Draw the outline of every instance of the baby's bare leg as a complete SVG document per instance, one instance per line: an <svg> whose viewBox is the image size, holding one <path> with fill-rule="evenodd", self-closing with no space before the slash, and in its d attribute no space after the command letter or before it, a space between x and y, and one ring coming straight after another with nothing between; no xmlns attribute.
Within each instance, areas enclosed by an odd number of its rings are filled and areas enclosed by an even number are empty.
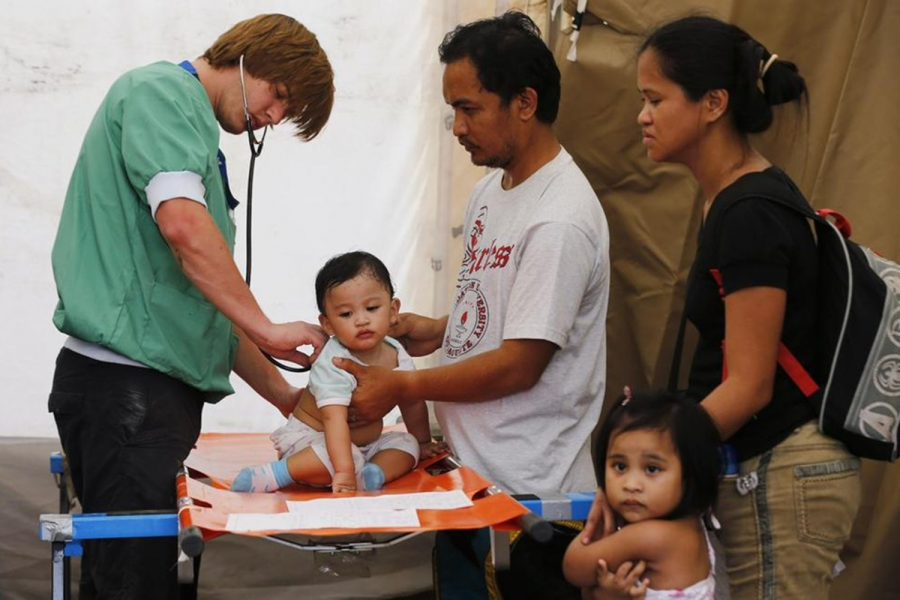
<svg viewBox="0 0 900 600"><path fill-rule="evenodd" d="M307 447L299 452L287 458L287 463L288 471L294 481L298 482L307 483L316 486L326 487L330 485L332 480L332 476L329 471L311 447Z"/></svg>

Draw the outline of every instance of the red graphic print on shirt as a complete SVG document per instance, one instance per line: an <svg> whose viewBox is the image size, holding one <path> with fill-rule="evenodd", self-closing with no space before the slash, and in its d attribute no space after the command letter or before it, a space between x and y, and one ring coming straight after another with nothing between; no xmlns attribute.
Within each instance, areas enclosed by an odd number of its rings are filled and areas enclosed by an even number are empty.
<svg viewBox="0 0 900 600"><path fill-rule="evenodd" d="M488 218L488 207L483 206L476 217L468 236L459 275L453 311L450 317L444 346L446 357L457 358L467 353L480 342L489 323L489 308L487 300L480 288L481 279L486 271L504 268L509 262L514 246L498 244L496 239L485 245L483 238Z"/></svg>

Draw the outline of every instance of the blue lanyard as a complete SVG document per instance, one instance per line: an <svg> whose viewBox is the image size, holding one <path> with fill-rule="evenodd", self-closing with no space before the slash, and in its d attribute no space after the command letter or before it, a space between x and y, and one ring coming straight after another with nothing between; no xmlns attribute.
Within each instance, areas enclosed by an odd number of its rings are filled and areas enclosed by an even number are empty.
<svg viewBox="0 0 900 600"><path fill-rule="evenodd" d="M226 199L229 209L233 211L239 205L239 201L235 198L230 189L229 181L225 156L221 149L217 149L217 161L219 169L223 182ZM178 65L199 80L199 76L194 66L189 61L185 60Z"/></svg>

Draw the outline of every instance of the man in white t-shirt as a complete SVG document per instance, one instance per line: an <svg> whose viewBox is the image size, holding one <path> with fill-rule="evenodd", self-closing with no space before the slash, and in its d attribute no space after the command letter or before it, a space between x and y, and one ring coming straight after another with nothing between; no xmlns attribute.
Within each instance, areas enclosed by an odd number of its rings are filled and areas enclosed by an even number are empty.
<svg viewBox="0 0 900 600"><path fill-rule="evenodd" d="M557 139L552 129L560 99L560 73L535 24L524 13L511 13L459 27L446 36L438 52L446 67L442 81L445 100L454 110L453 133L470 154L474 164L495 168L473 190L464 219L465 250L451 314L437 319L406 313L392 332L414 357L441 350L441 366L403 373L335 361L359 380L349 413L367 421L381 416L396 402L401 404L425 398L435 401L437 418L450 447L461 460L509 493L591 491L597 488L590 453L590 435L600 416L605 382L606 352L605 323L609 284L608 227L602 208L587 180Z"/></svg>
<svg viewBox="0 0 900 600"><path fill-rule="evenodd" d="M605 216L591 186L552 132L560 95L559 70L531 20L521 13L508 14L457 28L447 36L439 51L445 65L444 96L455 112L453 132L472 157L473 164L495 167L473 190L466 213L464 258L459 273L452 312L438 320L405 313L394 332L414 357L441 349L441 367L401 373L341 364L360 380L350 410L361 417L376 418L394 402L433 399L441 429L459 458L508 492L589 491L597 487L588 449L590 434L599 419L604 391L606 354L605 329L609 277L608 232Z"/></svg>

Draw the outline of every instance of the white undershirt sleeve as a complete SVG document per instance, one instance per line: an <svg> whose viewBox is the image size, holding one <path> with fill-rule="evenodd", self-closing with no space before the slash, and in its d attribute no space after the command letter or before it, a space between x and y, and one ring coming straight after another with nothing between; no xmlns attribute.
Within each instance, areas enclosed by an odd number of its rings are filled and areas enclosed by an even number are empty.
<svg viewBox="0 0 900 600"><path fill-rule="evenodd" d="M199 174L188 171L181 171L177 172L160 172L151 179L145 190L152 215L155 221L156 212L161 204L165 201L180 198L185 198L207 206L205 199L206 189Z"/></svg>

